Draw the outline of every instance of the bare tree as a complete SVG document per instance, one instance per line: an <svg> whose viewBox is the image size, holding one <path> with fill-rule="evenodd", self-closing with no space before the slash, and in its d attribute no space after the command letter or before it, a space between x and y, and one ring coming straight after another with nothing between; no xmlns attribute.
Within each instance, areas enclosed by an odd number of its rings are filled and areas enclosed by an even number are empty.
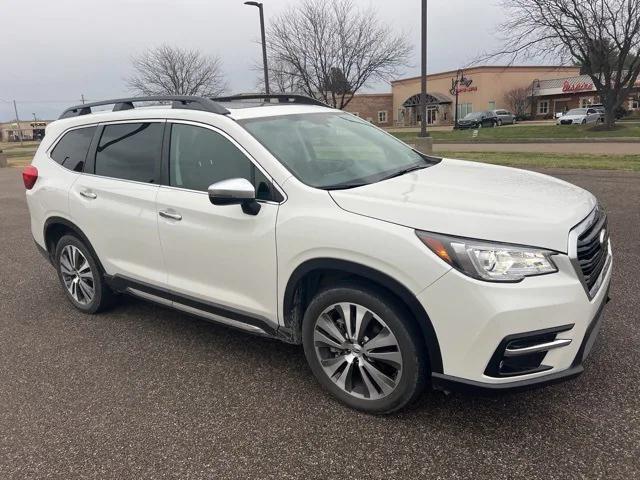
<svg viewBox="0 0 640 480"><path fill-rule="evenodd" d="M507 20L499 29L505 49L483 56L484 59L499 57L510 57L513 62L517 57L561 59L566 62L574 61L582 66L583 71L591 77L606 111L605 123L610 129L615 121L615 112L627 98L640 73L640 0L501 0Z"/></svg>
<svg viewBox="0 0 640 480"><path fill-rule="evenodd" d="M132 62L135 72L133 76L127 79L128 86L137 93L143 95L198 95L212 97L222 94L226 88L221 62L217 56L206 56L195 50L188 50L164 45L146 51L140 55L132 57Z"/></svg>
<svg viewBox="0 0 640 480"><path fill-rule="evenodd" d="M531 102L531 89L528 87L519 87L509 90L505 95L505 99L508 105L516 116L520 118L525 117L529 113Z"/></svg>
<svg viewBox="0 0 640 480"><path fill-rule="evenodd" d="M389 80L395 76L400 68L406 65L411 48L405 38L395 34L379 21L375 11L356 9L352 0L302 0L274 20L268 30L268 40L270 76L284 78L286 84L294 86L305 94L338 108L344 108L358 91L372 81Z"/></svg>

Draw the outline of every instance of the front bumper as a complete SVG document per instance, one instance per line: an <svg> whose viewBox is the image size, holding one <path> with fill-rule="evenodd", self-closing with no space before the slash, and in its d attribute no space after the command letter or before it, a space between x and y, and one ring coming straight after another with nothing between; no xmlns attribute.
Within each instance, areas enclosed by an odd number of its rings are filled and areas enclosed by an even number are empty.
<svg viewBox="0 0 640 480"><path fill-rule="evenodd" d="M497 391L525 389L573 378L583 372L582 363L588 354L597 334L609 291L612 263L603 271L601 288L590 300L579 280L568 256L559 254L554 260L559 269L558 273L528 278L517 284L489 283L471 279L453 269L417 296L429 314L437 335L442 355L443 372L433 372L432 383L435 388L449 390ZM491 373L490 363L506 339L525 335L529 332L552 330L567 326L558 337L572 342L560 348L550 349L541 355L543 368L526 373L502 376Z"/></svg>
<svg viewBox="0 0 640 480"><path fill-rule="evenodd" d="M432 373L432 387L438 390L449 391L459 391L476 394L488 394L506 391L513 392L533 389L569 380L579 376L584 370L582 363L588 356L598 334L603 317L604 308L610 299L607 292L605 300L601 305L595 317L590 322L579 349L569 369L538 377L523 379L518 379L508 383L493 383L480 382L438 373Z"/></svg>

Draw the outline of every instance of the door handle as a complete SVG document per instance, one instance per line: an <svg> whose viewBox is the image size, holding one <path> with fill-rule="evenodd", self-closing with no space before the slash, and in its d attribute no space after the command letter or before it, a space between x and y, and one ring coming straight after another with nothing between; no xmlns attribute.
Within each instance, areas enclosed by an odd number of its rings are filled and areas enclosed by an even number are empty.
<svg viewBox="0 0 640 480"><path fill-rule="evenodd" d="M80 195L88 199L96 199L97 197L98 196L94 193L90 191L86 190L82 190L78 193L80 193Z"/></svg>
<svg viewBox="0 0 640 480"><path fill-rule="evenodd" d="M181 215L177 213L164 210L160 210L159 213L160 217L171 219L176 221L180 221L183 217Z"/></svg>

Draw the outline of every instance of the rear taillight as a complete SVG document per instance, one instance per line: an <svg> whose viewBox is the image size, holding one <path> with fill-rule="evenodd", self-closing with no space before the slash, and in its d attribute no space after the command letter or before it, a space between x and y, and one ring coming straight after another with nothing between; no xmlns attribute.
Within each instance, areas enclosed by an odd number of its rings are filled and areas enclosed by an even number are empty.
<svg viewBox="0 0 640 480"><path fill-rule="evenodd" d="M28 190L32 189L36 182L38 178L38 171L36 167L32 166L28 166L23 169L22 175L25 188Z"/></svg>

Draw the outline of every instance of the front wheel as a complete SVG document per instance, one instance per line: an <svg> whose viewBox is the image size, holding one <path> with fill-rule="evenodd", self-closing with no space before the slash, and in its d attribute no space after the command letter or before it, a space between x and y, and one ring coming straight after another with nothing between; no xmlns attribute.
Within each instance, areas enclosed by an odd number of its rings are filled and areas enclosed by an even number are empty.
<svg viewBox="0 0 640 480"><path fill-rule="evenodd" d="M407 311L384 292L366 287L345 285L321 291L310 303L305 313L303 323L303 342L305 354L312 371L322 386L344 403L353 408L375 414L385 414L398 410L416 399L423 389L428 376L426 356L419 332Z"/></svg>
<svg viewBox="0 0 640 480"><path fill-rule="evenodd" d="M498 120L497 125L498 126L502 126L503 124L502 120Z"/></svg>

